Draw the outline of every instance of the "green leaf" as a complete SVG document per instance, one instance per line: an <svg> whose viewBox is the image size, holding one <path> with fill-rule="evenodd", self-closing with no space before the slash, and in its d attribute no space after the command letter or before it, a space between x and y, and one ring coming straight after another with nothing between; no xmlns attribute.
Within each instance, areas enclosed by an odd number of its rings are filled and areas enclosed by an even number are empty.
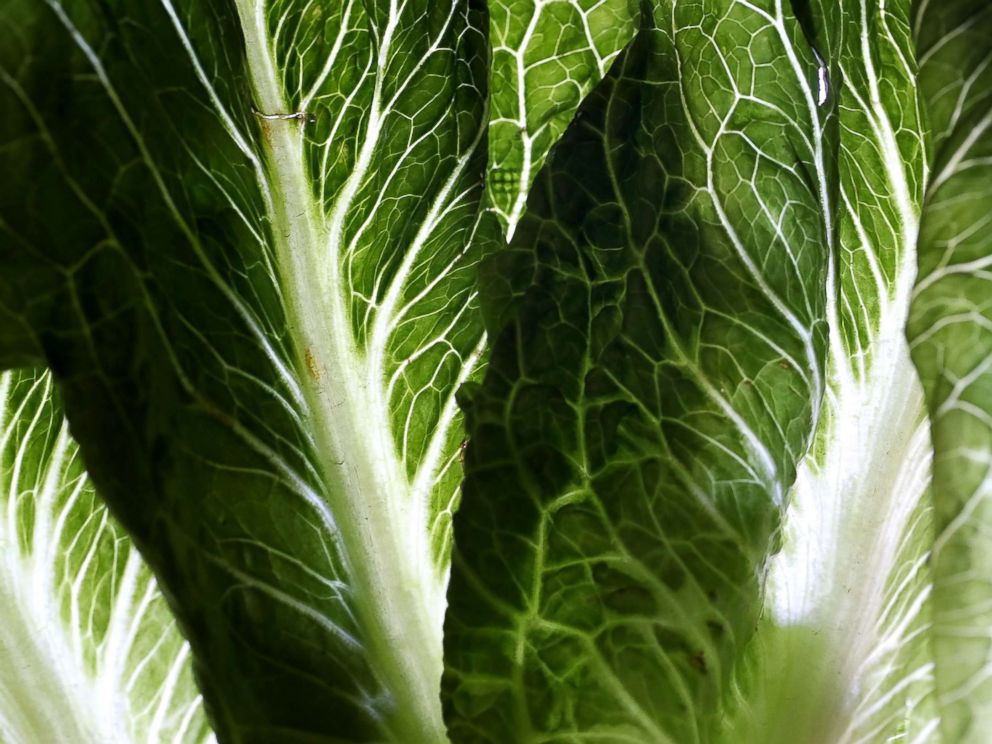
<svg viewBox="0 0 992 744"><path fill-rule="evenodd" d="M489 168L487 182L487 198L508 236L512 236L526 206L527 194L552 145L557 141L576 112L579 104L607 71L616 57L633 37L637 27L637 0L491 0L489 6L492 52L490 86Z"/></svg>
<svg viewBox="0 0 992 744"><path fill-rule="evenodd" d="M212 741L189 664L189 645L183 640L152 575L124 533L97 498L53 393L51 375L25 370L0 374L0 654L5 662L0 676L0 740L7 742L139 742L180 744Z"/></svg>
<svg viewBox="0 0 992 744"><path fill-rule="evenodd" d="M477 367L484 337L473 297L486 132L486 17L475 4L451 1L309 3L295 0L183 1L13 0L0 7L0 307L0 362L44 362L52 367L64 393L66 411L95 484L155 570L189 640L200 685L219 738L225 742L440 741L445 739L438 693L442 664L441 629L461 433L454 391Z"/></svg>
<svg viewBox="0 0 992 744"><path fill-rule="evenodd" d="M582 108L540 175L509 251L488 260L483 301L493 327L493 350L483 385L466 395L470 439L464 500L455 520L456 547L445 632L447 718L453 740L478 742L705 742L718 738L736 662L751 637L761 609L762 576L798 462L809 443L825 377L829 228L822 205L827 176L815 97L817 63L794 17L773 17L747 3L657 3L643 30Z"/></svg>
<svg viewBox="0 0 992 744"><path fill-rule="evenodd" d="M992 265L989 201L992 191L992 5L976 0L951 0L939 3L919 2L915 22L916 43L921 66L919 79L933 134L932 172L923 214L919 242L920 269L908 332L930 410L934 452L934 505L939 536L934 547L934 645L937 683L942 712L942 732L947 742L984 742L992 729L992 553L988 534L992 513L988 503L992 452L992 307L990 303L988 266Z"/></svg>

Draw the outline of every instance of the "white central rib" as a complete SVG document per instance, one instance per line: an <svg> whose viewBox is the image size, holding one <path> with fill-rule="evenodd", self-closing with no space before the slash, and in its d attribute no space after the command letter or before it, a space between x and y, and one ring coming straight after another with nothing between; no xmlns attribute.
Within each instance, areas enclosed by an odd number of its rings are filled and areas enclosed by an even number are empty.
<svg viewBox="0 0 992 744"><path fill-rule="evenodd" d="M328 499L345 555L363 641L373 670L389 695L382 723L385 735L395 742L433 744L446 741L439 696L442 665L441 618L445 601L443 579L426 550L427 541L410 541L409 535L429 530L412 496L410 486L396 456L382 380L368 379L368 360L356 349L334 254L327 246L340 240L342 217L361 179L354 173L327 218L311 192L300 121L292 120L263 121L266 159L272 195L272 230L296 353ZM284 112L286 105L270 48L263 2L239 1L248 61L258 105L266 113Z"/></svg>

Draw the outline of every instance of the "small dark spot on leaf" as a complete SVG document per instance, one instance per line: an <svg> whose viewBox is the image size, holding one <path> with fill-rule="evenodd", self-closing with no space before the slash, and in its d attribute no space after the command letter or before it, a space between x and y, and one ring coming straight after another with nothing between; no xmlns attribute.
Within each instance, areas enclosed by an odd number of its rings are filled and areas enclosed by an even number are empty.
<svg viewBox="0 0 992 744"><path fill-rule="evenodd" d="M701 650L689 656L689 662L692 667L703 674L708 672L704 653Z"/></svg>

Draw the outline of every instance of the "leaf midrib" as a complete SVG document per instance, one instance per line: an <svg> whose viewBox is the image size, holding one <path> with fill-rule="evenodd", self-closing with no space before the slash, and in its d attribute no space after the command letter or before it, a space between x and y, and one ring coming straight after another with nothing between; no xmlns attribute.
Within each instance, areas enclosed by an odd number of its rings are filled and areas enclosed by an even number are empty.
<svg viewBox="0 0 992 744"><path fill-rule="evenodd" d="M430 557L427 539L411 543L407 536L417 529L427 536L426 513L415 503L395 452L381 380L370 374L369 360L356 348L343 295L337 257L342 238L341 226L360 183L363 169L372 166L373 145L366 136L358 162L327 216L310 188L304 153L304 134L299 121L259 121L265 131L264 156L272 198L269 208L277 262L286 299L288 325L294 344L295 366L304 391L328 505L329 529L337 532L353 587L357 613L370 664L391 697L392 708L384 713L383 732L397 742L445 742L440 706L441 642L436 605L445 603L443 582ZM267 113L285 112L286 104L274 63L266 28L263 3L238 3L245 39L248 65L260 111ZM411 555L413 545L424 545L424 555Z"/></svg>

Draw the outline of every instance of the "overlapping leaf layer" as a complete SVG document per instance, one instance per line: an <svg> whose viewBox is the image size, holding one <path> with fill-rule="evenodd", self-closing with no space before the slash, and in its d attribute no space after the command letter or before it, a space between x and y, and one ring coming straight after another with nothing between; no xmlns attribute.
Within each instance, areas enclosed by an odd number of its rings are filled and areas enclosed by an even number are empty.
<svg viewBox="0 0 992 744"><path fill-rule="evenodd" d="M992 314L988 268L992 262L989 197L992 192L992 7L985 2L919 2L915 23L920 64L919 84L928 107L932 147L932 169L919 238L919 273L909 330L913 357L926 390L934 444L934 504L939 535L934 546L934 651L944 737L947 742L983 742L992 730L992 557L989 540L992 450Z"/></svg>

